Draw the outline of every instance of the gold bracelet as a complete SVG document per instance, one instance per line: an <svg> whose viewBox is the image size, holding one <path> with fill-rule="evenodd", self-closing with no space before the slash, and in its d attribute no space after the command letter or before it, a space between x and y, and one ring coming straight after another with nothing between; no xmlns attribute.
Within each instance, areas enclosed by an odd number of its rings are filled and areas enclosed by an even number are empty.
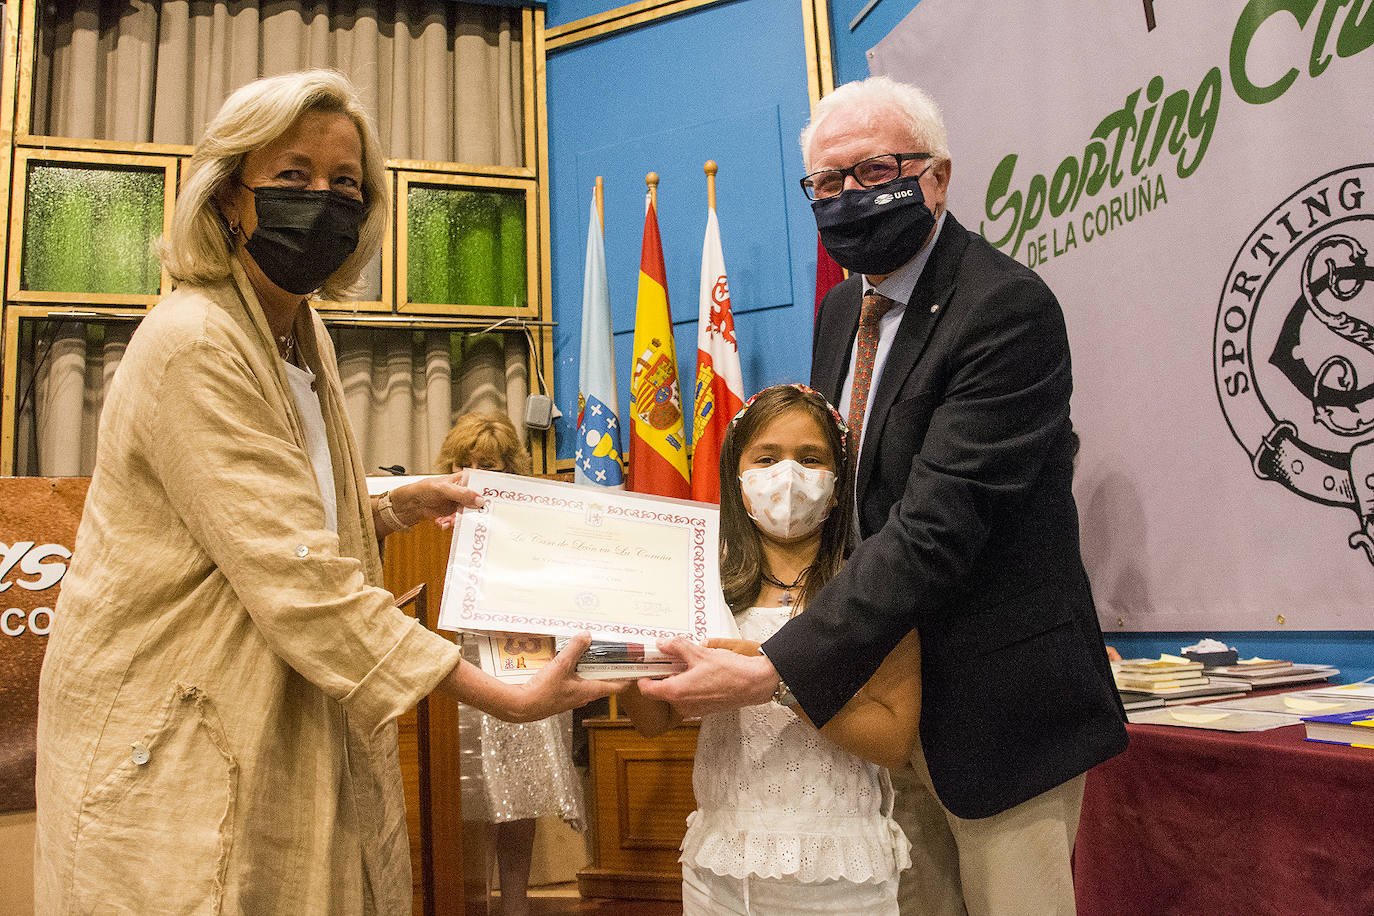
<svg viewBox="0 0 1374 916"><path fill-rule="evenodd" d="M382 520L395 531L407 530L410 526L402 522L392 506L390 491L385 491L378 496L377 511Z"/></svg>

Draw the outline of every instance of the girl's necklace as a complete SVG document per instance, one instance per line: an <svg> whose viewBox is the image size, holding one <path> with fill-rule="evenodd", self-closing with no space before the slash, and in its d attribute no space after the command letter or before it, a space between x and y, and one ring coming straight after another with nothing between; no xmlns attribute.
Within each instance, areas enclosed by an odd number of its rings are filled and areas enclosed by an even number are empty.
<svg viewBox="0 0 1374 916"><path fill-rule="evenodd" d="M809 573L811 566L802 570L795 580L786 584L768 572L763 572L762 577L765 582L782 590L782 594L779 600L780 605L792 606L795 600L790 591L799 587Z"/></svg>

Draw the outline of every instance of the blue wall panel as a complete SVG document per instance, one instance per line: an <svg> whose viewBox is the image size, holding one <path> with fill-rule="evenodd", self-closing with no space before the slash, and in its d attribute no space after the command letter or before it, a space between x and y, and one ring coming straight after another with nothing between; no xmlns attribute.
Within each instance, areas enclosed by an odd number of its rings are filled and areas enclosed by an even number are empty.
<svg viewBox="0 0 1374 916"><path fill-rule="evenodd" d="M798 0L737 0L550 53L547 65L551 190L555 394L563 417L556 425L559 458L570 458L575 424L582 279L589 208L595 176L604 178L607 261L622 415L627 406L635 300L644 218L645 174L659 173L658 210L684 399L690 399L694 379L700 259L706 217L705 160L718 162L717 207L737 329L746 394L770 384L808 377L815 267L815 231L808 203L798 187L802 166L796 138L809 115L801 9Z"/></svg>
<svg viewBox="0 0 1374 916"><path fill-rule="evenodd" d="M634 287L641 240L644 171L660 171L660 224L677 327L675 337L688 398L694 370L696 293L704 215L702 162L711 157L723 165L718 181L718 205L747 391L808 375L815 244L814 227L805 200L794 190L802 169L795 139L809 112L799 4L790 0L738 0L552 54L548 63L549 119L552 166L555 347L558 403L567 416L559 423L560 457L567 457L576 399L582 265L592 175L603 174L608 182L607 235L622 404L626 404ZM1108 633L1106 638L1127 656L1154 656L1212 635L1251 655L1336 664L1344 682L1374 676L1374 631L1349 632L1177 633ZM868 0L833 0L831 8L833 65L837 84L868 76L867 54L915 5L916 0L881 0L852 33L848 26ZM549 5L548 21L552 26L604 11L587 0L566 0ZM781 169L782 211L774 199L775 174L758 170L753 160L770 141L779 145L773 170ZM790 277L791 302L778 302L783 272ZM774 243L786 236L785 254Z"/></svg>
<svg viewBox="0 0 1374 916"><path fill-rule="evenodd" d="M870 0L830 0L832 27L832 51L835 85L868 77L869 71L866 55L868 50L876 45L914 8L918 0L879 0L852 31L849 26L868 4Z"/></svg>

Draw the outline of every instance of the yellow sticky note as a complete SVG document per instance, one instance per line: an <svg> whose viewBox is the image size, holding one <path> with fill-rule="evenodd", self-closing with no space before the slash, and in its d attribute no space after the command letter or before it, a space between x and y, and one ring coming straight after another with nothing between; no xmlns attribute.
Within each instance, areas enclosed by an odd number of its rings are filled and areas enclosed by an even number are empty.
<svg viewBox="0 0 1374 916"><path fill-rule="evenodd" d="M1160 661L1172 663L1186 664L1189 660L1185 658L1165 653L1162 653L1160 657Z"/></svg>
<svg viewBox="0 0 1374 916"><path fill-rule="evenodd" d="M1316 700L1306 698L1285 696L1283 699L1285 706L1298 711L1309 712L1340 708L1342 703L1321 702Z"/></svg>
<svg viewBox="0 0 1374 916"><path fill-rule="evenodd" d="M1171 710L1172 717L1182 722L1193 724L1204 724L1218 721L1227 717L1228 713L1224 712L1208 711L1184 707L1179 707Z"/></svg>

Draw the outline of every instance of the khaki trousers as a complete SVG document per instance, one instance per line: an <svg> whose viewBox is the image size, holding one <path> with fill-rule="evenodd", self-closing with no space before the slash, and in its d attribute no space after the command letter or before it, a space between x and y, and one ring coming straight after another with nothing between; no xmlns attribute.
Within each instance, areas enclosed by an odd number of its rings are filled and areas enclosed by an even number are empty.
<svg viewBox="0 0 1374 916"><path fill-rule="evenodd" d="M982 819L962 819L945 809L934 792L924 756L918 742L910 766L890 771L896 795L893 815L912 842L912 867L900 875L899 900L901 916L978 916L1076 914L1070 859L1078 825L1085 780L1083 774L995 816Z"/></svg>

